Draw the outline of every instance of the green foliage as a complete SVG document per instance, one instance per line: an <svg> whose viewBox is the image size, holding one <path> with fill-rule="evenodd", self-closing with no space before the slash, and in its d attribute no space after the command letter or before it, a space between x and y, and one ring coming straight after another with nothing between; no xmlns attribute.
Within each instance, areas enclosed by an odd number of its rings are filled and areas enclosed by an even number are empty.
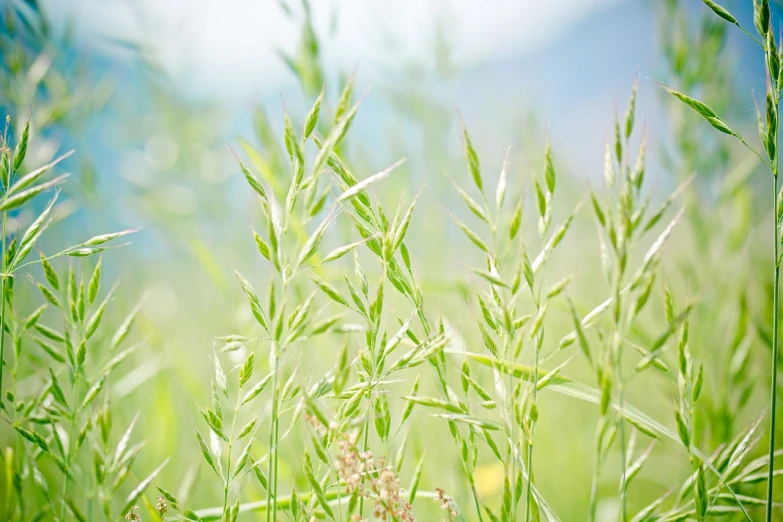
<svg viewBox="0 0 783 522"><path fill-rule="evenodd" d="M425 136L428 161L448 163L442 151L459 146L460 169L447 177L455 190L444 195L430 185L400 189L414 178L403 160L371 168L354 130L361 101L356 72L327 89L319 39L307 1L299 12L284 3L288 17L303 20L301 42L292 56L281 54L311 102L299 113L284 106L276 127L261 107L255 112L255 143L243 139L215 157L235 156L252 231L231 222L212 244L191 218L202 210L210 219L242 204L203 179L198 160L217 148L213 114L192 115L192 105L154 87L156 115L135 131L176 137L183 164L154 171L160 182L131 188L143 215L199 262L200 272L149 263L141 272L117 261L109 250L137 229L98 235L48 256L41 252L43 233L57 225L70 152L29 171L38 129L28 121L9 122L0 149L2 264L0 271L0 439L4 446L0 479L0 518L11 520L294 520L436 520L462 521L657 520L752 520L772 509L771 484L775 475L776 364L769 365L765 344L777 358L778 303L780 200L776 176L780 59L768 5L756 0L754 21L769 77L767 93L758 114L761 148L750 146L730 82L732 68L723 55L728 28L745 30L724 6L704 0L706 17L695 25L677 1L661 3L666 102L671 134L664 157L679 185L668 195L653 192L659 174L648 166L648 137L639 131L637 81L588 170L603 175L604 187L585 190L567 168L568 145L548 136L521 162L515 146L499 157L475 124L405 90L391 94L402 108L414 98L427 107L408 116L435 115L435 136ZM746 182L760 164L774 176L775 268L768 279L747 268L742 246L758 248L750 226L770 200L754 206L756 187ZM142 307L102 282L116 267L157 294ZM199 197L191 215L181 215L155 194L175 185L192 187ZM757 447L764 436L760 372L772 368L769 452ZM167 319L161 282L181 277L188 287ZM228 331L206 347L181 332ZM458 123L459 141L440 127L440 122ZM432 193L447 207L433 210ZM140 328L146 341L130 344Z"/></svg>

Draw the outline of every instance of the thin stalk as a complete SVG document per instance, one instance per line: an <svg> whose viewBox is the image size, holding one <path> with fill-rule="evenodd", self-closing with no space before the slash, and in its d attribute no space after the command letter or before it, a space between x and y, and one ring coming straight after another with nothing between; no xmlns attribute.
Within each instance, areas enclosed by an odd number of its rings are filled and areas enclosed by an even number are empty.
<svg viewBox="0 0 783 522"><path fill-rule="evenodd" d="M76 423L77 408L76 403L77 389L79 378L79 370L77 369L74 374L74 381L72 391L72 409L68 437L68 453L65 459L65 470L63 478L63 488L61 512L60 519L65 521L65 512L66 508L65 499L67 500L70 470L73 462L74 443L74 430Z"/></svg>
<svg viewBox="0 0 783 522"><path fill-rule="evenodd" d="M696 437L695 406L694 402L690 399L692 396L693 384L690 375L692 372L692 365L685 374L680 373L680 378L684 379L686 383L684 392L680 392L678 406L683 413L687 410L688 414L686 420L691 439L686 449L688 453L691 469L691 475L693 483L692 492L693 501L699 522L703 522L704 518L699 508L699 502L698 489L696 485L699 478L700 468L701 465L694 451L695 441ZM678 344L682 342L682 336L675 334L675 338ZM683 345L683 350L687 350L687 345Z"/></svg>
<svg viewBox="0 0 783 522"><path fill-rule="evenodd" d="M749 37L758 45L763 49L765 49L765 45L758 39L738 23L735 22L735 24L739 29Z"/></svg>
<svg viewBox="0 0 783 522"><path fill-rule="evenodd" d="M691 470L691 475L693 478L694 487L693 485L693 503L696 508L696 512L699 522L703 522L705 520L702 516L700 510L698 509L699 503L698 505L697 487L696 483L699 478L699 465L693 455L690 456ZM691 423L690 429L693 434L693 423ZM691 448L688 448L688 451L691 452Z"/></svg>
<svg viewBox="0 0 783 522"><path fill-rule="evenodd" d="M0 308L0 406L2 406L3 396L2 390L4 365L5 337L5 287L6 275L0 275ZM6 270L5 261L6 243L7 211L2 211L2 250L0 253L0 265L2 274L5 274Z"/></svg>
<svg viewBox="0 0 783 522"><path fill-rule="evenodd" d="M769 166L773 176L773 240L774 270L772 334L772 349L770 399L770 423L769 436L767 489L766 508L766 522L772 522L773 500L775 445L777 398L777 391L779 348L779 323L780 252L778 191L779 187L778 177L779 153L776 153L774 159L770 158ZM774 121L774 136L770 130L771 138L775 141L774 147L777 148L777 134L779 127L780 85L778 85L778 76L770 71L770 53L778 53L772 38L768 38L768 43L772 42L771 45L763 46L768 79L768 89L774 93L774 110L771 115Z"/></svg>
<svg viewBox="0 0 783 522"><path fill-rule="evenodd" d="M608 419L606 416L600 416L599 423L596 429L596 464L594 469L590 495L589 514L588 522L595 522L597 511L597 504L600 476L605 460L605 453L602 449L603 439L603 428Z"/></svg>
<svg viewBox="0 0 783 522"><path fill-rule="evenodd" d="M623 317L620 297L624 270L621 256L618 255L617 274L614 284L614 294L617 311L615 318L615 337L613 341L616 345L616 366L618 391L619 413L620 461L622 470L621 479L620 504L620 522L627 522L627 474L624 411L624 385L622 360L625 334L623 323ZM629 140L626 136L623 140L623 147L624 153L621 160L618 159L619 177L625 178L624 173L630 169L629 161ZM631 232L627 239L629 243L633 237ZM617 186L619 191L619 182Z"/></svg>
<svg viewBox="0 0 783 522"><path fill-rule="evenodd" d="M531 514L531 507L533 499L532 493L533 471L533 455L535 427L537 421L531 419L530 438L528 446L527 457L528 477L526 495L525 522L529 522ZM533 393L533 407L537 409L538 369L539 371L539 357L541 346L543 341L542 332L539 332L536 337L535 355L534 364ZM541 308L537 306L537 309Z"/></svg>
<svg viewBox="0 0 783 522"><path fill-rule="evenodd" d="M363 430L364 430L363 439L363 450L365 453L368 451L369 437L369 414L365 419ZM359 511L360 517L363 517L364 500L364 496L360 495L359 507ZM372 408L372 404L371 391L368 399L368 403L370 408ZM362 476L362 487L364 483L364 473Z"/></svg>
<svg viewBox="0 0 783 522"><path fill-rule="evenodd" d="M228 445L227 460L227 468L226 479L224 483L224 496L223 505L224 517L229 509L228 497L232 476L231 472L232 464L231 458L233 446L235 439L235 429L239 406L241 399L241 388L238 392L236 404L234 408L232 421L231 434Z"/></svg>
<svg viewBox="0 0 783 522"><path fill-rule="evenodd" d="M5 297L6 265L5 261L7 242L7 211L2 211L2 251L0 251L0 354L0 411L2 410L3 400L3 381L5 341ZM13 180L13 167L14 163L13 158L8 147L7 134L8 126L10 119L6 115L6 124L0 145L0 149L7 151L8 166L9 172L7 183L4 179L3 186L3 191L5 196Z"/></svg>
<svg viewBox="0 0 783 522"><path fill-rule="evenodd" d="M92 494L89 494L86 499L87 506L86 507L86 513L89 520L92 516ZM93 486L92 481L93 477L92 474L88 474L87 479L87 487L88 491L93 491Z"/></svg>
<svg viewBox="0 0 783 522"><path fill-rule="evenodd" d="M470 475L470 485L472 494L477 512L479 521L483 522L483 517L482 517L480 504L478 499L478 495L476 490L474 481L472 475Z"/></svg>
<svg viewBox="0 0 783 522"><path fill-rule="evenodd" d="M483 522L484 521L481 508L481 504L478 495L473 478L473 470L469 467L469 463L465 462L464 463L465 470L468 477L472 496L476 510L478 519L479 522ZM458 442L457 440L454 441Z"/></svg>
<svg viewBox="0 0 783 522"><path fill-rule="evenodd" d="M531 418L530 431L530 439L528 443L527 454L527 472L528 470L526 493L525 522L530 522L531 508L533 499L532 490L532 484L534 475L533 466L533 453L535 429L538 415L537 406L538 375L540 358L540 353L543 343L543 325L540 329L536 335L534 361L534 376L532 384L533 402L532 409L535 409L535 420ZM536 309L536 317L541 311L541 302L532 285L529 290Z"/></svg>
<svg viewBox="0 0 783 522"><path fill-rule="evenodd" d="M773 299L773 327L772 350L772 373L771 377L769 447L768 453L769 455L766 510L766 522L772 522L773 504L773 490L776 420L777 384L777 374L779 343L779 297L780 275L779 248L779 225L777 221L778 207L777 195L778 191L777 162L776 159L773 175L774 223L774 276Z"/></svg>
<svg viewBox="0 0 783 522"><path fill-rule="evenodd" d="M274 455L274 489L273 496L276 500L277 494L278 470L278 455L279 433L279 412L276 412L275 416L274 427L275 448ZM278 507L275 499L272 512L273 514L273 520L277 521L277 509ZM275 400L276 404L279 400L279 395L276 394ZM279 408L278 404L277 408Z"/></svg>
<svg viewBox="0 0 783 522"><path fill-rule="evenodd" d="M339 506L345 501L350 499L352 495L346 494L343 490L335 489L324 491L324 496L329 504ZM239 511L242 514L267 510L268 504L263 500L240 504ZM219 520L221 516L221 507L206 508L196 511L196 515L202 520L206 521L213 520ZM287 509L291 507L291 495L280 496L277 502L281 509ZM425 491L419 490L417 494L417 498L427 498L434 499L438 498L438 493L434 491ZM313 497L313 493L308 491L298 493L297 496L302 502L307 503ZM400 492L400 498L409 498L409 492L404 490ZM463 520L460 515L459 520ZM461 511L457 505L458 511Z"/></svg>
<svg viewBox="0 0 783 522"><path fill-rule="evenodd" d="M533 445L532 440L528 443L527 459L528 473L528 479L526 489L526 499L525 518L525 522L529 522L531 513L532 485L532 476L533 452ZM531 439L534 431L534 426L531 426Z"/></svg>
<svg viewBox="0 0 783 522"><path fill-rule="evenodd" d="M510 428L510 439L508 443L508 451L506 457L505 472L510 482L512 505L510 514L511 522L516 522L517 518L516 491L516 478L517 474L516 459L512 457L517 447L510 446L516 443L516 438L514 416L513 379L509 373L506 380L506 394L504 407ZM485 194L482 190L483 203L485 211L490 221L489 225L492 242L492 257L497 268L500 269L501 257L498 253L498 245L497 224L500 212L499 207L495 219L491 219L492 213ZM510 350L513 345L513 335L503 334L503 363L507 365L515 362L513 358L509 358ZM504 303L504 307L508 307L508 303ZM511 295L512 300L516 297Z"/></svg>
<svg viewBox="0 0 783 522"><path fill-rule="evenodd" d="M267 501L267 505L274 502L272 510L266 510L266 521L269 522L276 520L276 502L276 478L275 474L276 470L277 438L277 433L276 429L278 412L278 396L279 360L276 343L274 341L271 349L275 350L274 356L273 381L273 393L271 419L269 442L269 451L272 452L268 462L268 474Z"/></svg>
<svg viewBox="0 0 783 522"><path fill-rule="evenodd" d="M511 522L516 522L517 518L517 508L516 501L517 497L516 490L516 479L517 473L516 460L513 456L517 447L511 447L512 444L516 445L516 439L514 415L513 379L511 374L507 374L506 413L511 430L511 435L507 459L510 461L511 471L509 479L510 480L512 504L511 514ZM504 335L505 342L504 353L504 359L513 363L517 361L510 360L508 356L510 348L513 346L513 335L507 337Z"/></svg>
<svg viewBox="0 0 783 522"><path fill-rule="evenodd" d="M625 333L623 329L621 316L622 314L622 308L620 308L620 291L622 274L618 274L615 290L615 297L619 312L616 318L615 332L613 342L613 350L616 355L616 377L618 389L619 423L618 429L620 440L620 457L621 473L620 504L620 516L619 520L622 522L627 522L627 466L624 403L624 381L622 369L623 369L623 352Z"/></svg>
<svg viewBox="0 0 783 522"><path fill-rule="evenodd" d="M627 519L626 471L627 465L625 451L625 431L623 415L624 396L623 398L624 387L622 377L622 349L618 344L618 350L617 369L619 414L620 458L620 462L622 470L621 483L621 490L620 521L625 522Z"/></svg>
<svg viewBox="0 0 783 522"><path fill-rule="evenodd" d="M591 486L590 499L589 515L588 522L595 522L597 504L598 484L600 477L600 467L599 463L596 463L592 484Z"/></svg>
<svg viewBox="0 0 783 522"><path fill-rule="evenodd" d="M509 372L506 381L506 394L504 407L510 428L510 439L508 443L506 470L511 490L511 522L517 522L517 507L516 480L517 474L516 459L512 457L517 448L510 445L516 444L515 422L514 417L513 378ZM498 269L500 269L501 257L498 253L498 246L497 223L500 217L500 206L498 208L495 220L490 219L490 227L492 242L492 256ZM503 334L503 364L515 363L516 361L508 357L513 344L513 335ZM490 208L486 196L482 191L486 215L491 216ZM511 294L511 301L516 297ZM508 303L503 303L506 308Z"/></svg>

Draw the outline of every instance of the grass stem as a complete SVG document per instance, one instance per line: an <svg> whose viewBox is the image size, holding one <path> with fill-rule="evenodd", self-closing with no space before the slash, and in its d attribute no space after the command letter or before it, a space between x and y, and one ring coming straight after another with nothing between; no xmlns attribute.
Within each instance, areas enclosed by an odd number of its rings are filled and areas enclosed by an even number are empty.
<svg viewBox="0 0 783 522"><path fill-rule="evenodd" d="M274 368L272 369L273 375L272 382L273 390L270 432L269 439L269 450L271 453L268 463L267 506L274 502L272 509L266 511L266 518L267 522L276 520L276 495L277 497L276 478L277 438L278 434L277 430L278 400L279 358L277 354L277 347L274 341L271 348L276 351L273 357Z"/></svg>
<svg viewBox="0 0 783 522"><path fill-rule="evenodd" d="M238 392L237 400L234 406L230 439L228 444L227 461L227 468L226 479L224 485L224 497L223 501L224 507L224 516L230 513L230 509L228 501L229 490L232 482L232 462L231 458L233 446L235 439L235 429L241 397L240 392Z"/></svg>
<svg viewBox="0 0 783 522"><path fill-rule="evenodd" d="M625 424L623 417L623 412L624 396L621 367L621 350L618 350L618 359L617 363L618 379L619 424L620 448L620 463L622 472L621 479L620 517L620 521L625 522L627 519L627 496L626 485L627 481L626 472L627 468L626 457Z"/></svg>
<svg viewBox="0 0 783 522"><path fill-rule="evenodd" d="M530 520L533 497L532 491L533 475L534 434L537 420L537 400L539 364L539 359L540 351L543 341L543 336L540 331L536 338L534 365L533 386L533 406L536 410L535 419L531 419L530 432L530 440L528 446L528 454L527 458L528 476L526 495L525 522L529 522Z"/></svg>
<svg viewBox="0 0 783 522"><path fill-rule="evenodd" d="M6 275L0 275L0 365L0 405L1 407L4 399L3 392L3 381L5 346L5 287ZM6 273L5 261L7 226L7 211L2 212L2 251L0 251L0 265L2 274Z"/></svg>
<svg viewBox="0 0 783 522"><path fill-rule="evenodd" d="M766 513L766 522L772 522L773 504L774 466L775 449L777 386L777 375L779 344L779 297L780 275L779 244L778 202L778 186L777 167L773 170L774 230L774 275L773 298L773 320L771 376L770 401L770 417L767 490Z"/></svg>

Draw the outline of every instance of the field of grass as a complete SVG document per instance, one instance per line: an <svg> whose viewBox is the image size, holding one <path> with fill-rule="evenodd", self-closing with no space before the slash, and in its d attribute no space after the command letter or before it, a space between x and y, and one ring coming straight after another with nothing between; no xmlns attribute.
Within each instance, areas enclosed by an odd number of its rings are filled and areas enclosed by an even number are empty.
<svg viewBox="0 0 783 522"><path fill-rule="evenodd" d="M541 124L520 152L517 139L487 146L474 129L482 126L412 89L393 94L427 144L423 153L394 143L374 157L355 128L366 99L380 94L359 90L361 67L332 86L305 1L299 54L284 57L301 88L285 94L279 120L257 107L252 138L216 135L217 111L189 105L156 84L149 114L110 122L122 136L164 136L186 152L133 186L100 187L88 151L70 151L60 136L80 136L84 120L101 113L111 95L108 81L88 90L78 62L51 60L46 31L31 29L34 13L9 7L3 21L1 106L7 113L0 138L2 246L0 280L0 521L186 520L343 521L599 522L715 520L781 522L783 459L779 367L779 301L783 191L778 180L778 127L783 75L778 6L754 0L752 26L718 3L663 1L653 7L659 18L661 75L628 77L626 99L615 108L605 146L580 173L567 168L568 144L555 142ZM736 37L750 41L748 60L763 62L766 92L743 92L727 42ZM647 132L640 95L658 96L666 111L664 135ZM144 222L124 226L119 203L127 200ZM198 211L183 213L175 187L186 187ZM419 173L405 160L406 153L423 155L432 169ZM755 100L758 126L745 108Z"/></svg>

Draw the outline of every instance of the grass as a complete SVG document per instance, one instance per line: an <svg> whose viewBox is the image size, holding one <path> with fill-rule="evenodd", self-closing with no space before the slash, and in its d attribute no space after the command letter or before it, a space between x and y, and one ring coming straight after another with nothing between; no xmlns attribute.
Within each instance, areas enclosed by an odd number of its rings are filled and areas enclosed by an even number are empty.
<svg viewBox="0 0 783 522"><path fill-rule="evenodd" d="M779 229L781 225L780 204L781 195L778 194L778 157L777 153L780 93L779 83L781 79L780 51L775 44L769 2L765 0L754 1L754 24L759 35L760 40L744 29L730 12L711 0L703 1L719 18L737 27L754 41L763 50L767 76L767 87L764 116L759 114L759 132L762 146L767 157L764 159L759 152L749 146L743 137L710 108L702 103L676 91L671 92L701 115L716 129L737 139L757 156L769 168L773 181L773 269L772 354L769 411L769 448L768 452L769 468L767 477L766 510L765 520L771 522L774 508L773 497L775 447L779 345L780 244Z"/></svg>
<svg viewBox="0 0 783 522"><path fill-rule="evenodd" d="M316 35L307 9L299 54L284 57L311 101L300 117L283 105L279 137L264 116L258 119L260 148L240 139L234 155L251 204L252 227L236 257L235 280L209 345L178 350L172 332L161 333L152 309L102 282L119 256L109 249L137 228L101 235L44 255L44 232L56 223L69 152L33 169L26 150L36 147L36 129L27 121L7 120L0 157L3 232L0 276L0 439L4 443L0 514L3 520L279 520L496 521L623 520L775 520L776 430L781 197L776 174L780 65L767 3L757 0L755 22L769 77L765 106L759 118L762 151L757 150L719 114L732 100L708 105L690 96L692 90L712 97L709 85L723 78L717 72L692 79L673 49L669 56L678 90L666 88L675 101L736 141L773 174L773 244L774 271L768 280L752 274L747 289L723 283L725 261L701 243L695 256L684 245L683 228L700 235L703 221L719 220L722 204L700 199L701 171L728 168L692 147L693 135L723 151L692 122L673 132L675 156L684 165L675 190L656 203L648 137L639 131L635 81L622 118L616 113L604 150L595 151L595 170L603 169L603 186L584 190L565 166L566 146L546 138L534 154L536 169L525 176L517 151L502 144L496 163L480 155L482 141L459 114L462 165L447 176L454 190L443 196L447 218L427 207L429 186L415 184L404 158L372 171L357 160L351 130L363 99L355 94L356 75L348 76L334 92L324 86ZM443 222L442 255L435 263L420 254L432 240L419 230L428 220ZM726 36L711 23L701 37L686 45L721 46ZM720 23L739 26L732 14L709 0L704 2ZM166 378L137 379L148 362L166 365ZM771 319L755 300L755 287L770 287ZM730 335L709 337L724 315L737 322ZM718 66L707 53L692 57L694 70ZM719 226L702 243L731 243ZM732 204L749 173L725 191ZM759 369L770 370L770 388L756 383ZM196 328L200 320L186 307L181 320ZM719 304L701 295L719 285ZM459 255L449 267L442 264L452 251ZM446 290L432 288L438 279L449 281ZM209 372L198 370L197 360L208 360ZM768 342L773 362L759 348ZM218 254L211 263L229 266ZM183 402L166 407L167 396ZM397 189L407 180L411 194Z"/></svg>
<svg viewBox="0 0 783 522"><path fill-rule="evenodd" d="M110 448L111 413L105 386L113 371L134 352L135 346L118 351L126 338L135 316L135 310L126 318L111 338L102 340L108 349L102 354L95 354L95 335L99 333L113 289L99 301L102 266L100 258L88 277L82 275L79 284L72 262L66 272L58 272L50 262L67 256L79 260L100 254L113 247L109 243L136 230L100 235L49 256L42 254L37 261L25 261L52 222L52 215L58 196L56 192L45 208L23 233L19 233L9 242L3 237L1 321L7 333L0 342L3 364L0 368L0 385L7 370L11 372L0 401L5 420L18 433L18 444L6 452L6 469L15 476L15 504L6 505L10 515L16 510L20 519L37 518L47 515L56 520L64 520L68 515L80 520L91 515L93 499L88 497L83 504L72 494L72 483L94 479L81 467L90 460L84 453L85 442L93 446L92 467L95 471L96 501L107 518L113 518L112 497L131 472L130 466L139 446L128 447L132 425L112 452ZM9 213L23 206L36 196L65 182L67 174L44 181L46 173L69 155L65 155L22 176L17 175L25 160L31 124L26 122L15 146L10 144L7 117L2 143L1 173L3 192L0 208L5 231ZM17 316L14 294L15 282L30 284L21 277L22 269L33 264L41 264L46 283L32 281L46 302L25 317ZM60 486L51 493L37 462L46 457L53 459L61 475ZM35 479L36 488L42 492L44 501L27 507L24 501L22 478L31 474ZM30 371L30 363L41 368L43 380L21 394L19 377ZM130 492L121 511L127 511L144 490L138 488ZM37 353L22 353L24 340L37 342ZM13 355L5 359L5 336L12 340ZM60 318L61 328L49 326L43 322L52 316ZM140 483L151 482L160 470L159 468Z"/></svg>

